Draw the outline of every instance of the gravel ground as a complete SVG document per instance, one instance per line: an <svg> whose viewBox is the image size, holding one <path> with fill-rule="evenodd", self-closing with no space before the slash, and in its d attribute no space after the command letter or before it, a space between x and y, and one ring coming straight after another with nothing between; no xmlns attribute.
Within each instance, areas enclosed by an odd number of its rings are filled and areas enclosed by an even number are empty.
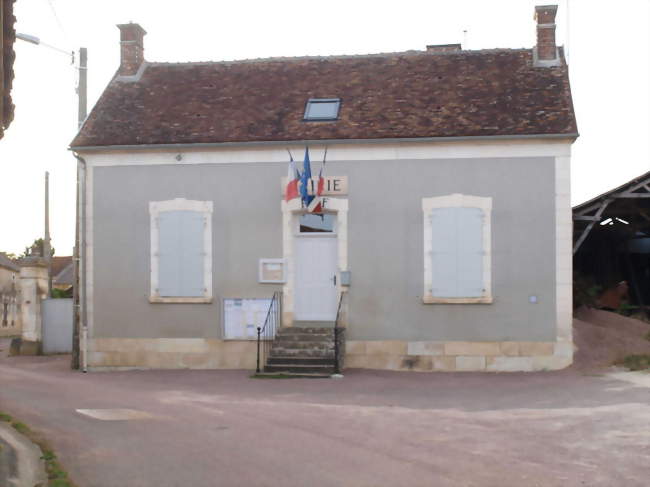
<svg viewBox="0 0 650 487"><path fill-rule="evenodd" d="M0 358L0 410L6 410L46 435L79 487L200 486L500 486L647 486L650 448L650 375L641 373L579 372L482 374L472 373L409 373L348 370L344 379L292 380L250 379L248 371L140 371L82 374L68 370L68 356ZM79 413L77 409L123 410L94 412L95 417ZM118 416L132 419L100 419Z"/></svg>

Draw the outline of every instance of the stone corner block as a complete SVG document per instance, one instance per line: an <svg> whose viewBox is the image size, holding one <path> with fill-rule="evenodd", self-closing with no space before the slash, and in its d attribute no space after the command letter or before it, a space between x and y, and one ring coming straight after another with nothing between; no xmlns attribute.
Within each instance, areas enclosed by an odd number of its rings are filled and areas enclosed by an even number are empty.
<svg viewBox="0 0 650 487"><path fill-rule="evenodd" d="M500 347L501 355L506 356L519 356L519 342L509 341L505 341L500 343Z"/></svg>
<svg viewBox="0 0 650 487"><path fill-rule="evenodd" d="M486 356L455 356L455 362L456 370L461 371L481 371L485 370L486 366Z"/></svg>
<svg viewBox="0 0 650 487"><path fill-rule="evenodd" d="M462 342L448 342L444 344L445 355L456 356L497 356L501 355L500 346L499 342Z"/></svg>
<svg viewBox="0 0 650 487"><path fill-rule="evenodd" d="M557 357L567 358L572 360L575 348L573 342L558 342L554 344L554 355Z"/></svg>
<svg viewBox="0 0 650 487"><path fill-rule="evenodd" d="M408 355L419 355L440 356L444 355L445 350L444 343L440 342L430 341L414 341L412 342L408 342L407 349Z"/></svg>
<svg viewBox="0 0 650 487"><path fill-rule="evenodd" d="M554 352L554 342L520 342L519 345L520 356L552 356Z"/></svg>
<svg viewBox="0 0 650 487"><path fill-rule="evenodd" d="M433 356L433 371L456 371L456 357L446 356Z"/></svg>
<svg viewBox="0 0 650 487"><path fill-rule="evenodd" d="M501 356L503 357L488 357L487 360L486 370L496 372L528 372L533 370L533 361L532 357Z"/></svg>
<svg viewBox="0 0 650 487"><path fill-rule="evenodd" d="M538 356L536 357L532 357L533 363L533 370L538 371L542 371L559 370L563 369L567 367L572 364L572 359L564 357L548 356Z"/></svg>
<svg viewBox="0 0 650 487"><path fill-rule="evenodd" d="M388 354L387 355L407 355L407 343L403 341L393 340L386 340L382 341L365 341L366 353L369 355Z"/></svg>

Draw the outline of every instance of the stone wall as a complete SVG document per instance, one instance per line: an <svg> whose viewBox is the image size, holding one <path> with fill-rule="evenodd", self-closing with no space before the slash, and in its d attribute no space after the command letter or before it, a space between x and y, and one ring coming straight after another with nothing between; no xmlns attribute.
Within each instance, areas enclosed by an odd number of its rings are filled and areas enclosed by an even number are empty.
<svg viewBox="0 0 650 487"><path fill-rule="evenodd" d="M573 355L573 343L551 342L530 342L518 341L487 342L395 341L346 341L346 367L395 370L430 371L487 371L502 372L556 370L564 368L571 364Z"/></svg>
<svg viewBox="0 0 650 487"><path fill-rule="evenodd" d="M88 369L113 369L136 368L175 369L183 368L198 369L254 369L256 362L256 342L243 340L224 340L204 338L163 338L153 339L145 338L141 339L129 338L96 338L90 340L88 346Z"/></svg>

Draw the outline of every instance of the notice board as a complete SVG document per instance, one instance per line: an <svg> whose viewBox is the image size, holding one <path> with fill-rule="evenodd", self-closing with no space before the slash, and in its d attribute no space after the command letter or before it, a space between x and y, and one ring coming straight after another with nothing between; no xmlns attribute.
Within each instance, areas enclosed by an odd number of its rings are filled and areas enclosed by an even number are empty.
<svg viewBox="0 0 650 487"><path fill-rule="evenodd" d="M263 327L272 299L270 298L227 298L223 300L223 312L224 334L224 339L255 339L257 336L257 327Z"/></svg>

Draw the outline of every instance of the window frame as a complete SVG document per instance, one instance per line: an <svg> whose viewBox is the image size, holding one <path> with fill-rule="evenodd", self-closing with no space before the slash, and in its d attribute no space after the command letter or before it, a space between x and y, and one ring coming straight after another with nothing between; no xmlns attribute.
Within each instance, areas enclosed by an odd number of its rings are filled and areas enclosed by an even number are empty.
<svg viewBox="0 0 650 487"><path fill-rule="evenodd" d="M171 200L149 202L150 224L150 284L149 303L211 303L213 298L212 281L212 221L213 205L212 201L189 200L182 198L178 198ZM203 296L187 297L160 296L159 291L159 230L158 219L161 213L170 211L194 211L202 214L205 224L203 230L203 272L204 292Z"/></svg>
<svg viewBox="0 0 650 487"><path fill-rule="evenodd" d="M340 110L341 106L341 98L309 98L306 103L303 117L303 121L335 121L339 119ZM336 103L336 117L309 117L308 114L311 103L316 104L323 103Z"/></svg>
<svg viewBox="0 0 650 487"><path fill-rule="evenodd" d="M423 294L422 299L424 304L488 304L493 303L491 271L491 222L492 198L455 193L450 195L422 198L424 245L423 244L424 269ZM439 297L433 295L432 258L433 245L432 226L432 210L440 208L479 208L483 213L482 235L483 239L483 295L479 297Z"/></svg>
<svg viewBox="0 0 650 487"><path fill-rule="evenodd" d="M320 236L336 236L338 232L338 227L337 229L338 221L337 214L334 212L324 210L318 213L301 212L297 213L295 232L294 232L296 236L304 237L305 236L309 237ZM320 214L324 214L332 216L333 219L332 230L331 232L303 232L300 230L301 226L301 217L305 215L318 215Z"/></svg>

